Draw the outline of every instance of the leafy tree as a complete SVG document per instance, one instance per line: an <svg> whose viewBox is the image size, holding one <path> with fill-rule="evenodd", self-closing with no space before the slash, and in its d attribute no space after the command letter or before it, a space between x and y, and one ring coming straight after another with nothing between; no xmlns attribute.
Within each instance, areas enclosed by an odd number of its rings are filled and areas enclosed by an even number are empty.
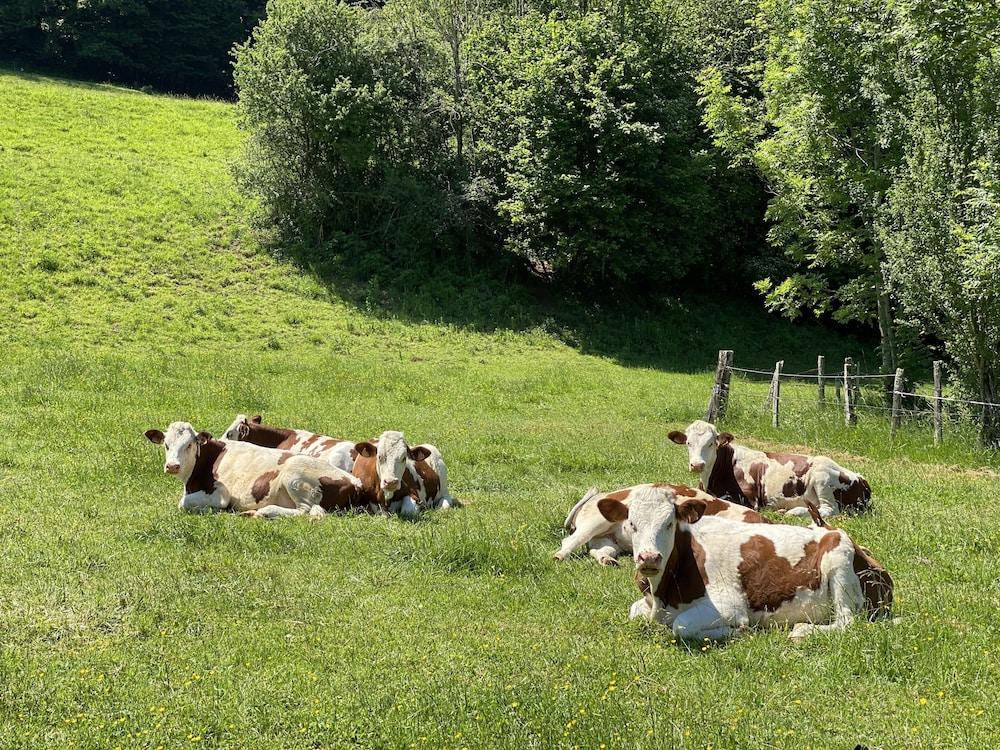
<svg viewBox="0 0 1000 750"><path fill-rule="evenodd" d="M1000 9L967 0L918 0L901 6L897 36L900 46L898 79L905 92L899 111L906 136L906 155L890 193L884 237L894 285L908 315L928 334L943 340L967 391L986 401L1000 403ZM983 434L988 440L1000 440L1000 409L984 409Z"/></svg>
<svg viewBox="0 0 1000 750"><path fill-rule="evenodd" d="M818 314L831 313L841 321L877 321L881 335L883 366L888 371L896 365L891 303L886 277L885 251L877 228L894 167L899 163L898 117L884 117L899 96L893 73L892 12L881 0L763 0L755 23L762 35L761 64L741 71L749 80L733 82L733 70L705 69L701 79L706 121L718 144L737 159L757 165L772 194L767 213L771 225L770 240L784 250L796 268L787 278L764 278L759 285L769 307L793 317L806 308Z"/></svg>
<svg viewBox="0 0 1000 750"><path fill-rule="evenodd" d="M601 12L543 17L536 12L492 21L471 39L470 74L476 92L475 119L480 133L478 151L480 173L493 185L499 233L507 248L569 280L589 286L632 282L649 287L682 277L711 252L715 211L710 184L714 164L700 129L689 60L666 16L645 7L610 17Z"/></svg>

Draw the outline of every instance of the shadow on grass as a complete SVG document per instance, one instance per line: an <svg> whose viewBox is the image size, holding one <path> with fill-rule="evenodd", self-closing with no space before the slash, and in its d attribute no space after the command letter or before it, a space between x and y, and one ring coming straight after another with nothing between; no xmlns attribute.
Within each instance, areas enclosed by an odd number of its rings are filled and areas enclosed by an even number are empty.
<svg viewBox="0 0 1000 750"><path fill-rule="evenodd" d="M767 313L751 289L742 294L680 284L666 293L632 297L622 292L584 294L537 279L515 263L485 265L479 258L444 258L424 264L410 259L394 264L375 254L341 255L285 247L279 253L313 275L336 296L370 315L407 322L449 325L486 334L501 331L546 334L584 353L611 358L623 365L694 374L715 368L718 349L734 349L736 366L772 369L776 360L785 360L785 372L807 371L816 366L816 356L823 353L831 363L852 355L864 373L878 367L871 341L815 322L795 322Z"/></svg>

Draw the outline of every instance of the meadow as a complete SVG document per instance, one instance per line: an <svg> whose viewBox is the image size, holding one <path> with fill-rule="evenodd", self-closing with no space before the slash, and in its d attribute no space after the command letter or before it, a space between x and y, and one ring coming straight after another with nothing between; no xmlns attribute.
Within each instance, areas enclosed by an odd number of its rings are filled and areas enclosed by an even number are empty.
<svg viewBox="0 0 1000 750"><path fill-rule="evenodd" d="M587 488L687 478L686 452L668 443L665 433L703 415L717 348L735 348L740 366L768 366L783 356L793 372L852 353L875 366L866 344L830 330L771 319L747 303L680 298L651 313L576 314L477 282L466 288L396 290L391 275L366 284L338 265L263 245L227 171L240 141L230 106L0 72L0 633L0 748L817 748L992 747L1000 716L995 694L1000 681L998 459L956 432L936 449L925 426L908 426L892 441L886 421L866 418L849 430L835 412L805 405L813 391L792 385L783 427L770 429L762 384L737 382L726 428L751 445L823 451L866 475L875 491L873 514L838 519L895 577L898 624L864 624L795 644L781 631L760 632L725 644L677 644L666 629L625 618L636 591L630 562L605 570L582 556L560 565L551 562L566 511ZM177 510L181 484L162 473L162 451L143 440L142 431L180 418L219 433L237 412L260 413L274 423L363 438L392 427L443 450L460 508L416 520L360 516L264 523L228 515L187 516Z"/></svg>

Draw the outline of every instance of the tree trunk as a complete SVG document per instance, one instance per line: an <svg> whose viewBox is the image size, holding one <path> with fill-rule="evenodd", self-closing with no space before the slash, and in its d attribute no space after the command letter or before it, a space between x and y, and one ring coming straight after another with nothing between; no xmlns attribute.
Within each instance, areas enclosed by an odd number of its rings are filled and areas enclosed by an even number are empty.
<svg viewBox="0 0 1000 750"><path fill-rule="evenodd" d="M892 321L891 305L888 292L885 288L884 281L880 279L877 283L877 307L882 365L881 372L886 373L894 372L898 365L898 360L895 345ZM886 393L889 398L890 388L888 378L885 378Z"/></svg>

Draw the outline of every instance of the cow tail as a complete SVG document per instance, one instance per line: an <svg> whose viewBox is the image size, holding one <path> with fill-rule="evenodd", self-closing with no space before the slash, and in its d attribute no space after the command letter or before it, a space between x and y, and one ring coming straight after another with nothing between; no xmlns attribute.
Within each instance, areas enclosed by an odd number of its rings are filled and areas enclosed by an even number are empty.
<svg viewBox="0 0 1000 750"><path fill-rule="evenodd" d="M585 504L596 496L601 492L595 487L591 487L585 494L573 507L569 512L564 522L564 529L568 531L572 531L576 516Z"/></svg>

